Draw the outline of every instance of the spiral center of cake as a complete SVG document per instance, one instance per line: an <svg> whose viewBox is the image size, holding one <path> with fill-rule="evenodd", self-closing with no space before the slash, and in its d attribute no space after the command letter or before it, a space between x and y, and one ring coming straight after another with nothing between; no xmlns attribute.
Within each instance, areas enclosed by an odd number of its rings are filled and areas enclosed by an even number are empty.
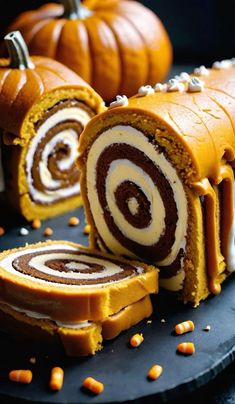
<svg viewBox="0 0 235 404"><path fill-rule="evenodd" d="M148 136L132 126L128 125L119 125L107 129L98 136L91 145L87 157L86 176L87 194L93 219L101 242L106 248L116 254L140 258L145 261L167 267L172 264L174 268L180 269L182 254L184 250L187 227L187 200L182 183L175 169L156 143L154 136ZM172 268L169 268L168 273L172 273Z"/></svg>
<svg viewBox="0 0 235 404"><path fill-rule="evenodd" d="M139 210L139 205L138 200L134 197L130 197L132 198L127 199L127 206L130 212L133 216L137 215Z"/></svg>
<svg viewBox="0 0 235 404"><path fill-rule="evenodd" d="M35 126L35 135L30 142L26 159L26 171L30 195L33 200L38 203L49 204L55 201L66 198L73 195L79 194L80 190L79 181L79 172L76 163L78 155L78 147L79 137L84 127L94 114L93 110L83 103L76 100L64 100L59 103L44 113L44 117Z"/></svg>
<svg viewBox="0 0 235 404"><path fill-rule="evenodd" d="M21 255L13 255L8 257L6 262L3 261L1 264L4 269L24 278L50 284L70 287L77 286L89 287L106 285L111 283L115 283L134 276L139 273L140 268L121 262L115 259L111 260L107 260L97 255L90 253L84 253L72 248L68 249L56 244L54 248L49 246L43 248L31 249Z"/></svg>

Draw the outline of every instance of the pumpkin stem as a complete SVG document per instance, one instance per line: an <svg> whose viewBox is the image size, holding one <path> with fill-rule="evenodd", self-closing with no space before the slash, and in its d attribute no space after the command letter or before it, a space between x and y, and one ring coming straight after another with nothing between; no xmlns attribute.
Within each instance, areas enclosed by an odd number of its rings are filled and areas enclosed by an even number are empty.
<svg viewBox="0 0 235 404"><path fill-rule="evenodd" d="M11 63L10 62L10 67L15 68L22 69L20 70L28 69L32 69L35 67L30 58L29 55L28 49L24 40L20 32L18 31L13 31L5 36L4 40L6 44Z"/></svg>
<svg viewBox="0 0 235 404"><path fill-rule="evenodd" d="M60 1L64 6L64 13L62 17L72 20L80 19L84 19L88 17L92 14L90 10L89 10L81 4L81 0L60 0Z"/></svg>

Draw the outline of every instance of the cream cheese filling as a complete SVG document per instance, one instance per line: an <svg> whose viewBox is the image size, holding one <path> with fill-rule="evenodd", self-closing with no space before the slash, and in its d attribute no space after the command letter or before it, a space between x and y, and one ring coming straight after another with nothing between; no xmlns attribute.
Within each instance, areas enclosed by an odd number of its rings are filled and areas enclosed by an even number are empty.
<svg viewBox="0 0 235 404"><path fill-rule="evenodd" d="M90 285L79 285L63 284L49 281L33 277L27 274L17 271L12 264L14 260L23 255L41 252L45 252L45 254L39 255L31 258L29 265L33 268L48 275L50 275L68 279L87 280L92 279L96 280L101 279L107 276L113 277L112 276L122 273L124 269L109 261L101 258L92 257L86 254L76 255L72 253L78 249L69 245L57 244L36 248L30 248L20 252L18 251L8 255L0 261L0 268L23 279L32 281L39 284L55 286L58 288L76 289L85 288L95 288L104 287L111 284L121 282L125 279L113 280L111 279L109 282L92 284ZM45 261L52 259L71 259L71 265L74 265L74 260L76 259L86 264L96 264L104 267L103 271L88 274L84 274L80 272L74 272L77 270L84 270L85 268L79 269L74 266L71 268L73 272L62 272L51 269L45 265ZM71 250L71 253L63 253L49 254L48 251L53 250L58 250L60 249ZM143 268L133 267L138 274L143 272ZM125 277L126 280L134 276L134 274Z"/></svg>
<svg viewBox="0 0 235 404"><path fill-rule="evenodd" d="M100 204L96 186L97 164L100 154L108 147L114 144L126 144L138 149L146 155L164 174L172 188L178 212L178 220L176 225L175 240L170 253L165 259L155 263L162 266L169 265L174 261L177 256L181 246L186 237L188 212L187 211L187 200L182 183L176 171L170 163L165 157L163 153L159 152L142 132L130 126L118 125L103 132L92 144L88 154L86 171L87 189L87 193L91 211L95 224L101 237L106 245L114 254L125 255L132 257L137 257L116 239L109 229L105 221L103 208ZM155 201L161 200L161 195L157 197L158 191L154 184L150 185L151 180L141 169L125 159L122 160L118 159L118 169L115 162L110 166L106 181L106 195L108 206L118 228L125 232L125 235L131 239L138 239L138 242L144 245L151 245L157 242L160 236L165 230L163 222L164 213L162 200L158 206L158 210ZM114 198L114 193L118 185L125 181L133 181L140 186L146 194L151 204L151 211L153 215L151 224L140 232L134 227L127 223L121 211L119 211ZM152 233L154 225L161 228L155 230L155 239Z"/></svg>
<svg viewBox="0 0 235 404"><path fill-rule="evenodd" d="M42 203L51 203L61 198L67 197L80 193L80 187L79 183L66 188L63 188L55 190L52 189L60 187L60 180L54 180L48 168L48 158L53 152L57 143L63 142L69 149L71 153L62 160L58 161L57 166L60 171L68 170L76 161L78 156L78 137L76 133L72 128L70 129L64 130L55 135L47 144L44 149L42 155L42 159L39 163L39 173L41 181L45 188L49 188L53 190L46 190L42 192L36 189L33 183L32 172L32 168L34 164L34 157L39 144L46 135L48 131L58 124L69 120L81 123L84 128L90 119L89 113L78 107L72 107L59 110L48 118L39 128L30 142L26 158L26 176L30 194L33 199Z"/></svg>

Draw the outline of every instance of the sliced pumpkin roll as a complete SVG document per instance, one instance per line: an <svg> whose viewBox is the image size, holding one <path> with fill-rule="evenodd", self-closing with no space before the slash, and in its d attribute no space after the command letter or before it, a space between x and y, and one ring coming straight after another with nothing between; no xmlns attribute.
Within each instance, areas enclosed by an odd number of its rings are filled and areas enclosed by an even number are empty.
<svg viewBox="0 0 235 404"><path fill-rule="evenodd" d="M120 255L140 259L160 268L160 285L172 291L178 291L185 302L189 301L196 305L211 292L215 294L220 292L222 281L235 270L234 249L235 234L234 195L235 137L235 61L215 62L211 70L201 66L191 76L185 72L164 84L156 83L155 89L150 86L142 86L137 95L128 100L125 96L118 96L116 101L111 104L109 110L90 123L81 138L79 163L81 171L81 189L85 204L87 221L90 226L90 247Z"/></svg>
<svg viewBox="0 0 235 404"><path fill-rule="evenodd" d="M149 295L139 301L129 305L116 314L114 314L98 322L86 321L73 323L69 323L53 320L36 312L23 310L7 304L0 304L0 320L1 328L4 332L21 339L28 341L35 340L45 344L56 344L56 348L62 346L66 354L73 357L93 355L102 349L102 342L105 340L110 340L116 337L123 331L138 323L152 314L152 305Z"/></svg>
<svg viewBox="0 0 235 404"><path fill-rule="evenodd" d="M102 340L115 338L119 333L151 315L152 307L149 294L158 292L158 275L155 268L135 261L130 261L93 251L73 243L61 241L49 241L13 250L6 251L0 254L0 324L1 330L13 333L17 329L21 330L20 335L29 337L32 333L32 327L37 327L37 334L44 340L59 339L63 343L66 353L72 356L76 356L92 354L101 349Z"/></svg>
<svg viewBox="0 0 235 404"><path fill-rule="evenodd" d="M44 219L56 215L74 208L81 204L79 180L79 172L76 162L78 155L78 144L80 135L84 127L91 118L104 109L103 100L80 77L59 63L49 59L35 56L30 58L25 44L19 32L14 32L7 35L5 39L9 54L9 59L0 59L0 126L2 134L2 159L6 193L12 205L29 221L35 218Z"/></svg>

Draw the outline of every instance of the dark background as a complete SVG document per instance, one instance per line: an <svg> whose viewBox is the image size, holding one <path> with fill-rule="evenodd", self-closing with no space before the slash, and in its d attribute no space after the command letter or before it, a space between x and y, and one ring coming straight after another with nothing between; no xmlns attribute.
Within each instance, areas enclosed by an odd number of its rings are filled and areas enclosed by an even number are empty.
<svg viewBox="0 0 235 404"><path fill-rule="evenodd" d="M230 58L235 56L235 0L142 0L142 3L151 8L158 14L164 23L169 33L174 46L175 62L197 64L201 63L208 64L215 60L225 58ZM0 34L3 35L4 28L20 11L36 8L47 1L43 0L0 0Z"/></svg>

